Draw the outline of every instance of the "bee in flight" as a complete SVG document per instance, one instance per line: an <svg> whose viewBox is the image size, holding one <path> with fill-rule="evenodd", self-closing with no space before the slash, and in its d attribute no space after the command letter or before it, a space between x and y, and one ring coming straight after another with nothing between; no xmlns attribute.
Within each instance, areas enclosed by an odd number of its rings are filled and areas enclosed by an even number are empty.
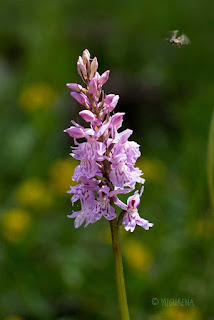
<svg viewBox="0 0 214 320"><path fill-rule="evenodd" d="M186 45L190 43L190 41L188 37L184 34L180 35L182 36L177 37L179 30L175 30L171 32L171 38L166 38L167 41L168 39L171 44L180 48L182 45Z"/></svg>

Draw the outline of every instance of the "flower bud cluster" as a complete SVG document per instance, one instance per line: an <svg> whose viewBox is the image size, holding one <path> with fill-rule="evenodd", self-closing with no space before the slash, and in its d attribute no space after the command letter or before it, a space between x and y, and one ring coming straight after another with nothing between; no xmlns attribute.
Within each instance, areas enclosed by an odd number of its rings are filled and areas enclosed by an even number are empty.
<svg viewBox="0 0 214 320"><path fill-rule="evenodd" d="M108 220L116 219L117 217L115 208L118 207L122 209L118 219L118 223L122 223L127 231L134 231L136 225L140 225L147 231L153 224L140 217L137 208L140 202L140 198L143 192L144 179L142 177L142 171L135 166L136 161L140 156L139 146L136 142L128 140L132 133L132 130L128 129L118 132L122 125L124 113L115 113L111 115L117 104L119 99L119 95L111 94L105 95L102 87L108 79L110 71L108 70L101 75L97 72L98 66L98 62L96 57L91 60L89 51L86 49L78 60L77 65L78 72L87 88L75 83L68 83L67 86L71 91L71 96L80 104L83 109L78 114L88 123L88 127L84 127L72 120L72 126L65 130L74 140L75 145L70 154L73 158L79 160L80 164L75 168L72 179L79 183L75 186L71 186L68 192L72 194L71 202L73 206L79 199L82 208L78 211L73 211L69 218L75 218L75 226L77 229L84 221L86 226L99 220L103 216ZM141 185L140 194L137 190L133 195L129 197L126 204L119 200L118 195L131 192L135 189L136 183ZM76 140L81 138L85 138L83 143Z"/></svg>

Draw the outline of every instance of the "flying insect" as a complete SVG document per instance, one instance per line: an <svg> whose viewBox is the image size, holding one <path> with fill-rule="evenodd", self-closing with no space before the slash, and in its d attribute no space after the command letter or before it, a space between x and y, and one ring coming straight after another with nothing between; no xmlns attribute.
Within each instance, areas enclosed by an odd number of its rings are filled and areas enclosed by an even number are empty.
<svg viewBox="0 0 214 320"><path fill-rule="evenodd" d="M182 35L178 37L179 30L175 30L171 32L171 38L166 38L166 40L168 40L172 45L180 48L182 45L186 45L190 44L190 41L188 37L184 34L182 34Z"/></svg>

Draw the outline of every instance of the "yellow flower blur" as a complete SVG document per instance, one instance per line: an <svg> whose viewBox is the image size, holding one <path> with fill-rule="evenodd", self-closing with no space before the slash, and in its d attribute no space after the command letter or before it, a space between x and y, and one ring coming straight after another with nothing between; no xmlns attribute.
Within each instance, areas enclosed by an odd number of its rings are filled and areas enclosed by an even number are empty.
<svg viewBox="0 0 214 320"><path fill-rule="evenodd" d="M52 187L59 193L66 196L66 192L70 189L69 186L74 184L75 186L76 182L72 181L71 177L73 176L73 172L75 168L79 163L75 160L71 158L70 158L59 160L53 163L50 168L50 174L51 180L50 182Z"/></svg>
<svg viewBox="0 0 214 320"><path fill-rule="evenodd" d="M20 104L23 109L28 112L33 112L39 109L49 108L53 105L56 100L57 95L55 90L47 83L41 83L33 83L25 87L23 91L21 92L20 97Z"/></svg>
<svg viewBox="0 0 214 320"><path fill-rule="evenodd" d="M4 213L3 218L2 216L1 227L3 236L8 240L12 242L17 242L21 240L25 235L31 223L31 218L28 212L20 208L14 208Z"/></svg>
<svg viewBox="0 0 214 320"><path fill-rule="evenodd" d="M181 307L166 307L164 310L164 319L169 320L199 320L201 319L200 314L197 308Z"/></svg>
<svg viewBox="0 0 214 320"><path fill-rule="evenodd" d="M17 192L17 199L20 204L27 207L41 208L42 209L49 208L53 201L52 197L48 188L44 183L44 182L37 178L32 177L25 181L18 187Z"/></svg>
<svg viewBox="0 0 214 320"><path fill-rule="evenodd" d="M191 233L192 234L197 237L206 238L213 237L214 229L214 221L212 217L208 217L210 218L202 218L197 220L193 226L190 231Z"/></svg>
<svg viewBox="0 0 214 320"><path fill-rule="evenodd" d="M153 262L153 258L151 253L145 246L144 247L140 241L133 239L126 239L126 241L124 241L124 256L128 264L134 271L139 272L139 273L148 271L151 267Z"/></svg>
<svg viewBox="0 0 214 320"><path fill-rule="evenodd" d="M149 181L160 182L164 180L162 179L165 179L167 173L167 169L165 165L162 161L154 159L150 159L142 158L144 159L139 159L136 164L144 173L144 175L143 177Z"/></svg>

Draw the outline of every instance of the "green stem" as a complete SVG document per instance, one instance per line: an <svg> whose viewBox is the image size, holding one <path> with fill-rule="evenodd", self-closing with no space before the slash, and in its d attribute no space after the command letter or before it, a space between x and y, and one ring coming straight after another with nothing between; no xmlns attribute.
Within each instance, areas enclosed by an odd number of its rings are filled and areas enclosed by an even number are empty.
<svg viewBox="0 0 214 320"><path fill-rule="evenodd" d="M207 165L208 183L210 198L213 212L214 210L214 109L213 111L209 133L208 146L208 159L207 157L208 162Z"/></svg>
<svg viewBox="0 0 214 320"><path fill-rule="evenodd" d="M129 320L129 314L127 301L125 285L123 270L122 258L121 249L120 238L119 227L117 223L117 219L115 219L110 221L111 232L112 240L112 244L114 256L115 269L115 273L117 289L119 303L119 307L121 316L121 320Z"/></svg>

